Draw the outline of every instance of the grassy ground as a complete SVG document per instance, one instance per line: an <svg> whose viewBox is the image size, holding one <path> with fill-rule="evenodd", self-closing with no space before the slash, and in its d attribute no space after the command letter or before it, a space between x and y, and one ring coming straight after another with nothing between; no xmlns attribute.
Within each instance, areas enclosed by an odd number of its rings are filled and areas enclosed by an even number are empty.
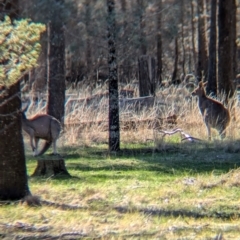
<svg viewBox="0 0 240 240"><path fill-rule="evenodd" d="M179 88L174 89L170 88L159 92L159 97L167 103L162 107L156 107L150 111L148 109L138 114L121 111L121 118L128 116L136 120L148 118L151 116L166 117L174 113L178 116L177 126L161 126L166 130L171 130L176 127L193 136L204 140L196 143L181 142L180 134L162 137L161 133L146 128L129 131L121 132L121 153L109 155L107 148L108 133L94 127L83 131L78 125L65 127L65 132L58 144L60 154L64 156L66 166L72 177L68 178L58 177L35 178L31 177L37 164L36 159L32 158L27 138L26 147L27 165L29 177L29 186L32 193L41 199L41 206L35 207L19 203L0 203L0 239L173 239L240 239L240 193L239 189L240 181L240 144L239 119L231 122L227 132L227 138L221 142L218 137L217 132L213 131L213 142L206 142L207 134L195 100L189 100L189 92ZM73 122L107 120L107 111L103 104L99 104L99 108L95 109L74 106L74 110L66 116L66 121L72 119ZM236 116L240 116L238 106Z"/></svg>
<svg viewBox="0 0 240 240"><path fill-rule="evenodd" d="M42 201L42 206L32 207L20 203L3 205L0 206L0 239L124 239L220 239L221 235L226 239L239 239L240 221L240 193L239 189L240 181L240 171L239 142L230 142L226 141L222 143L215 141L208 143L202 142L197 144L182 143L166 140L164 149L154 142L148 142L144 144L123 145L120 153L109 156L106 144L99 145L70 147L66 146L60 149L61 154L65 155L65 164L72 178L29 178L29 184L32 194L39 196ZM36 161L27 151L27 164L29 177L36 167Z"/></svg>

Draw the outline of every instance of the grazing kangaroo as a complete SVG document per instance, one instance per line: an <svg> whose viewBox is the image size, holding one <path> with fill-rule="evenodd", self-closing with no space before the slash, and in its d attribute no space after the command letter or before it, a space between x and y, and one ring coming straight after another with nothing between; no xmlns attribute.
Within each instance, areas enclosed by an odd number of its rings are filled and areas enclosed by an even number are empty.
<svg viewBox="0 0 240 240"><path fill-rule="evenodd" d="M29 119L27 119L25 114L24 111L21 111L22 117L22 127L25 132L30 136L30 143L35 156L39 156L44 154L48 149L51 145L53 142L53 154L57 154L56 146L56 142L60 134L61 129L61 125L59 121L55 118L54 117L47 114L43 114L37 115ZM46 140L42 150L38 153L38 151L37 151L39 139L43 139ZM33 141L35 141L35 145L34 147Z"/></svg>
<svg viewBox="0 0 240 240"><path fill-rule="evenodd" d="M198 98L198 103L199 109L203 117L203 120L206 126L208 134L208 139L211 140L211 128L213 128L217 129L222 139L225 138L226 134L226 129L228 126L230 122L230 114L228 109L224 107L222 103L206 96L206 93L204 88L206 84L201 81L196 89L192 92L192 96L197 96Z"/></svg>

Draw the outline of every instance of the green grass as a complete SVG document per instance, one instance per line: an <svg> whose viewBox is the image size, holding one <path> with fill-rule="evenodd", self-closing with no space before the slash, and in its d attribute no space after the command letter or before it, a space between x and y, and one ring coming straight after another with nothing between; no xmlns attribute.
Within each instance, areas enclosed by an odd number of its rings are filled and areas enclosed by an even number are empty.
<svg viewBox="0 0 240 240"><path fill-rule="evenodd" d="M58 177L53 178L31 177L36 165L36 161L27 151L27 165L29 177L29 185L31 192L50 204L43 203L41 207L31 207L24 204L0 205L0 239L11 239L15 238L36 239L56 238L69 239L95 238L104 239L212 239L222 233L225 239L239 239L240 221L240 172L239 168L240 164L238 142L218 142L193 144L174 142L168 143L163 148L151 143L130 145L122 145L122 150L118 153L109 155L106 145L97 145L90 147L63 147L60 151L65 157L65 164L72 177L68 178Z"/></svg>

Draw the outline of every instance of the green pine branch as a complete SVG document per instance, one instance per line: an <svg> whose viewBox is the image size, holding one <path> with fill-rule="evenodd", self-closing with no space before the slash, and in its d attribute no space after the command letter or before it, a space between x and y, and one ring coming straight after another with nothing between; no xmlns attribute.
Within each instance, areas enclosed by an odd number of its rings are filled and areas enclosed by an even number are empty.
<svg viewBox="0 0 240 240"><path fill-rule="evenodd" d="M8 87L17 82L22 76L24 72L28 71L32 68L37 66L37 61L41 50L41 46L39 42L41 33L45 31L45 25L38 23L32 23L29 19L15 20L12 25L10 18L7 16L4 21L0 21L0 87Z"/></svg>

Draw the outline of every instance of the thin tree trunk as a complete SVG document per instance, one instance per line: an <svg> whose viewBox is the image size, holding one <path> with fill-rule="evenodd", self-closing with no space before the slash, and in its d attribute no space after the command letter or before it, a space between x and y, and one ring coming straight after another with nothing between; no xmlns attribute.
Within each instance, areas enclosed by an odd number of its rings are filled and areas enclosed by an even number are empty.
<svg viewBox="0 0 240 240"><path fill-rule="evenodd" d="M145 20L143 19L144 7L144 0L137 0L139 11L139 24L140 40L139 38L140 43L141 55L146 55L147 53L147 48L146 39L144 31L145 27Z"/></svg>
<svg viewBox="0 0 240 240"><path fill-rule="evenodd" d="M234 92L233 85L233 68L232 53L233 49L232 38L232 15L231 17L232 11L232 1L224 0L220 0L219 3L218 26L219 37L218 54L218 92L220 93L224 93L225 95L225 103L228 103L228 98L232 97Z"/></svg>
<svg viewBox="0 0 240 240"><path fill-rule="evenodd" d="M208 72L207 80L208 82L207 89L207 94L211 94L215 96L217 95L217 67L216 63L217 45L216 26L216 18L217 4L217 0L211 0L211 11L210 30L210 36L209 51L210 55L209 53Z"/></svg>
<svg viewBox="0 0 240 240"><path fill-rule="evenodd" d="M185 51L184 36L184 0L181 0L181 36L182 52L182 72L185 77L185 54L186 56Z"/></svg>
<svg viewBox="0 0 240 240"><path fill-rule="evenodd" d="M118 85L117 62L116 54L116 50L115 43L116 38L115 15L115 4L114 0L107 0L108 15L108 19L107 23L108 25L108 49L109 53L108 54L109 76L109 152L121 150L120 149L120 136L119 115L119 108Z"/></svg>
<svg viewBox="0 0 240 240"><path fill-rule="evenodd" d="M233 77L234 81L236 78L237 72L237 41L236 43L237 35L237 7L236 0L232 0L232 5L233 3L232 10L232 40L231 42L233 46L232 45L233 62ZM235 80L234 88L235 90L236 88L236 81Z"/></svg>
<svg viewBox="0 0 240 240"><path fill-rule="evenodd" d="M174 63L174 67L172 75L172 80L171 80L173 84L177 83L177 79L178 67L178 37L175 37L175 54Z"/></svg>
<svg viewBox="0 0 240 240"><path fill-rule="evenodd" d="M161 85L162 81L162 33L161 35L162 29L161 23L162 21L162 0L158 0L157 7L158 11L157 18L157 77L159 85Z"/></svg>
<svg viewBox="0 0 240 240"><path fill-rule="evenodd" d="M144 56L139 57L138 61L139 75L139 96L142 97L148 96L150 95L155 96L156 84L156 80L155 71L156 73L155 67L156 69L155 59L152 57L146 55L142 55Z"/></svg>
<svg viewBox="0 0 240 240"><path fill-rule="evenodd" d="M194 72L196 72L196 62L197 62L196 58L196 54L195 39L195 33L194 18L194 5L193 1L195 0L192 0L191 5L191 31L192 35L191 33L192 37L191 39L192 41L192 48L193 56Z"/></svg>
<svg viewBox="0 0 240 240"><path fill-rule="evenodd" d="M87 72L91 72L92 70L92 55L91 40L90 31L91 11L91 1L89 0L87 0L85 4L86 11L85 16L86 35L86 58L85 56L87 68Z"/></svg>
<svg viewBox="0 0 240 240"><path fill-rule="evenodd" d="M206 37L205 33L206 29L205 27L204 12L204 5L203 0L198 0L198 53L197 72L197 77L198 81L202 80L202 79L207 73L207 56Z"/></svg>

